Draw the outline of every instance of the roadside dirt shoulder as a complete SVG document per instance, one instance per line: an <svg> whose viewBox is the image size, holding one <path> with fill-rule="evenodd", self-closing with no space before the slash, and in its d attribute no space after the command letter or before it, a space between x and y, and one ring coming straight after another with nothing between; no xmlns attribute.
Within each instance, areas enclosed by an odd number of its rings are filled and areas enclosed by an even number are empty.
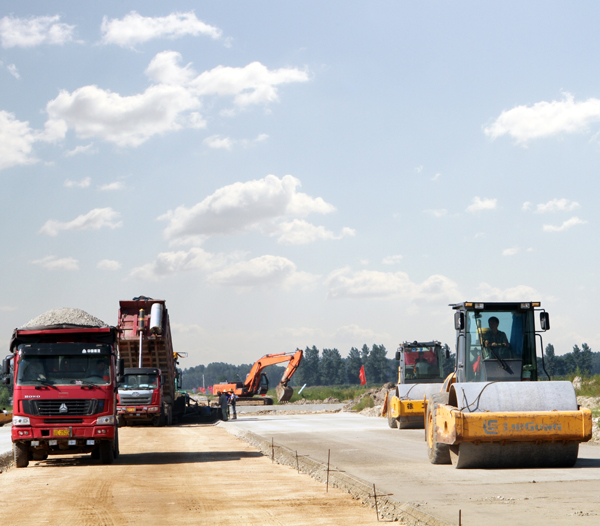
<svg viewBox="0 0 600 526"><path fill-rule="evenodd" d="M120 428L121 456L112 466L101 466L86 456L71 458L51 457L48 461L32 462L27 469L12 469L0 475L0 493L11 496L11 505L3 507L1 523L14 525L49 524L108 525L145 524L276 525L301 525L378 524L374 510L365 507L346 493L332 488L326 494L324 485L290 468L273 463L254 448L216 426L188 425L180 427L160 428Z"/></svg>

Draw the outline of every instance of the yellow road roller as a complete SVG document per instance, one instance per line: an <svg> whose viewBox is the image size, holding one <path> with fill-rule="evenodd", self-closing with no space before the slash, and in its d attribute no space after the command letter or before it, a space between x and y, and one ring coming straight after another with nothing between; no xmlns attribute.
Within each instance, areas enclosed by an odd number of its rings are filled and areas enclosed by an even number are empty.
<svg viewBox="0 0 600 526"><path fill-rule="evenodd" d="M577 462L579 443L590 440L592 433L592 419L590 410L578 406L575 391L570 382L552 381L546 372L547 381L540 381L541 372L545 373L542 334L550 328L549 314L536 302L465 302L452 305L457 336L455 371L445 380L441 392L429 395L426 408L425 431L429 457L433 464L452 464L457 468L494 468L571 467ZM539 329L536 328L535 312L539 312ZM538 371L538 355L542 371Z"/></svg>
<svg viewBox="0 0 600 526"><path fill-rule="evenodd" d="M434 341L422 342L415 341L402 343L395 354L398 362L398 384L386 394L383 407L382 416L387 417L389 428L424 428L425 410L427 397L435 393L439 393L444 379L443 363L445 356L440 341Z"/></svg>

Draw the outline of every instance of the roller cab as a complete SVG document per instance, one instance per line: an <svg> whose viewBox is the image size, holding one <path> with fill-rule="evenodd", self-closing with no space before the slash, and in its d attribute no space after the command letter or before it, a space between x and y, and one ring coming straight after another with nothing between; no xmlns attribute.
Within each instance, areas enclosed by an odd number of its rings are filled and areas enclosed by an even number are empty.
<svg viewBox="0 0 600 526"><path fill-rule="evenodd" d="M573 466L577 460L579 443L590 440L592 433L591 411L578 407L575 391L570 382L538 381L536 342L539 342L541 361L543 366L543 346L540 332L549 329L549 316L539 308L539 303L527 302L523 303L467 303L455 305L455 324L457 332L457 360L454 380L444 384L444 392L429 396L426 410L426 438L430 460L434 463L451 463L457 468L496 468L563 467ZM534 310L540 310L540 330L536 331Z"/></svg>
<svg viewBox="0 0 600 526"><path fill-rule="evenodd" d="M445 354L439 341L422 342L405 342L397 349L396 358L398 362L398 385L387 393L382 415L388 418L388 423L391 428L423 428L426 403L428 395L439 392L443 381L443 366Z"/></svg>

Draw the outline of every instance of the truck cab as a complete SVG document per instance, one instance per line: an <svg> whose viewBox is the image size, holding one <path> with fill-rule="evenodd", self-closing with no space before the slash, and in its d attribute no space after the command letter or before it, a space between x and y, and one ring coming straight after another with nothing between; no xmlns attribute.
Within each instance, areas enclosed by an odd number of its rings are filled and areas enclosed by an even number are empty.
<svg viewBox="0 0 600 526"><path fill-rule="evenodd" d="M119 425L124 425L128 421L135 421L141 423L151 423L157 427L166 424L162 406L164 378L159 368L125 368L123 377L118 386L118 413Z"/></svg>
<svg viewBox="0 0 600 526"><path fill-rule="evenodd" d="M36 330L15 330L11 343L12 355L3 360L3 383L11 383L11 367L12 363L13 399L13 415L12 438L16 467L27 467L29 460L44 460L49 455L91 453L103 463L110 464L118 454L118 438L116 426L116 390L117 378L121 364L116 358L116 330L112 327L100 328L52 328Z"/></svg>

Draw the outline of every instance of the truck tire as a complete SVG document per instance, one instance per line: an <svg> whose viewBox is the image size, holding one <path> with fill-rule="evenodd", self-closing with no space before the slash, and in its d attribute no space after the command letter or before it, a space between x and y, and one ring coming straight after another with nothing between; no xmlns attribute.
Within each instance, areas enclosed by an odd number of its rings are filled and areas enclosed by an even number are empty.
<svg viewBox="0 0 600 526"><path fill-rule="evenodd" d="M28 444L24 443L15 442L13 445L14 462L17 468L24 468L28 466L29 462L29 448Z"/></svg>
<svg viewBox="0 0 600 526"><path fill-rule="evenodd" d="M108 440L100 442L99 447L99 459L101 464L108 465L113 463L114 459L114 440Z"/></svg>
<svg viewBox="0 0 600 526"><path fill-rule="evenodd" d="M427 413L425 421L425 433L427 444L429 458L432 464L451 464L450 447L448 444L437 443L437 435L435 427L435 418L438 405L448 403L449 397L449 393L436 393L430 396L427 406Z"/></svg>
<svg viewBox="0 0 600 526"><path fill-rule="evenodd" d="M116 429L115 430L114 450L114 459L117 459L120 453L119 446L118 428Z"/></svg>
<svg viewBox="0 0 600 526"><path fill-rule="evenodd" d="M32 460L37 461L42 461L47 459L49 454L45 451L38 451L34 450L33 452L32 450Z"/></svg>
<svg viewBox="0 0 600 526"><path fill-rule="evenodd" d="M170 405L167 406L166 425L171 426L173 423L173 407Z"/></svg>

